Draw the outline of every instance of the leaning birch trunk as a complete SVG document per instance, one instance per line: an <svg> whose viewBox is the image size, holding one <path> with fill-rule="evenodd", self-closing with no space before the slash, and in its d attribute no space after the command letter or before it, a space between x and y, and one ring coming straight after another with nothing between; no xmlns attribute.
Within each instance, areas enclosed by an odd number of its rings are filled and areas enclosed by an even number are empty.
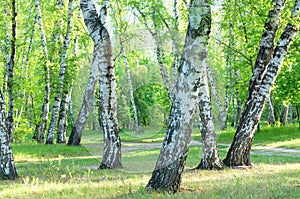
<svg viewBox="0 0 300 199"><path fill-rule="evenodd" d="M17 24L16 19L17 15L16 10L16 0L12 0L11 4L12 8L12 35L10 45L11 43L11 52L8 64L8 79L7 83L8 97L8 109L7 122L6 120L7 125L7 129L10 141L11 139L12 141L12 136L14 129L14 98L13 94L14 76L14 71L16 52L16 44Z"/></svg>
<svg viewBox="0 0 300 199"><path fill-rule="evenodd" d="M48 60L48 56L47 43L44 31L43 24L42 16L39 1L35 0L37 15L40 32L45 59L44 63L44 67L45 79L44 78L45 83L45 87L44 100L42 108L41 122L39 122L36 126L37 141L40 143L44 142L45 133L47 125L49 112L50 94L50 70L48 64L47 65Z"/></svg>
<svg viewBox="0 0 300 199"><path fill-rule="evenodd" d="M5 179L14 180L17 176L17 172L15 166L14 159L11 147L10 145L9 136L7 129L6 123L5 104L2 94L2 92L0 92L0 155L0 179Z"/></svg>
<svg viewBox="0 0 300 199"><path fill-rule="evenodd" d="M49 127L48 130L48 134L46 142L46 144L53 144L54 142L54 133L57 122L61 100L64 84L65 73L67 65L66 60L67 62L67 56L71 33L72 27L72 23L73 9L74 11L73 4L73 0L69 0L68 9L68 21L66 34L63 45L61 56L60 68L59 77L59 84L56 93L52 110L52 114Z"/></svg>
<svg viewBox="0 0 300 199"><path fill-rule="evenodd" d="M280 37L278 41L275 49L271 56L271 60L266 62L265 63L265 59L256 61L260 63L263 62L268 65L262 76L261 81L256 81L255 77L252 77L250 82L248 98L247 99L244 110L231 146L224 161L225 164L229 166L251 166L250 156L250 152L255 131L257 128L259 120L260 120L265 103L265 100L269 97L273 84L276 79L281 68L282 63L291 44L299 28L300 23L299 18L300 0L295 0L295 4L292 10L291 18ZM274 22L274 20L268 19L268 22ZM283 6L282 1L279 1L281 6ZM267 36L269 35L264 33L263 36ZM258 58L265 57L260 55ZM275 8L279 5L276 3ZM257 75L257 73L254 73L253 76ZM253 79L255 83L253 85Z"/></svg>
<svg viewBox="0 0 300 199"><path fill-rule="evenodd" d="M210 15L210 6L208 1L198 0L192 1L189 17L189 24L184 47L179 68L179 74L177 83L175 88L176 94L173 101L170 115L170 119L161 151L151 178L147 185L147 189L150 190L162 191L164 190L173 193L177 192L181 183L181 177L185 164L188 152L188 147L192 130L196 105L198 96L198 91L201 74L207 54L207 48L208 38L210 31L211 18Z"/></svg>
<svg viewBox="0 0 300 199"><path fill-rule="evenodd" d="M123 44L122 40L121 43L121 51L123 55L123 57L125 64L125 68L127 76L127 80L129 87L130 94L130 98L133 109L134 115L135 129L135 133L138 135L140 133L139 128L138 113L134 98L132 82L131 77L131 75L127 58L125 50Z"/></svg>
<svg viewBox="0 0 300 199"><path fill-rule="evenodd" d="M213 96L217 105L218 110L219 114L219 116L220 128L221 130L225 130L226 128L227 116L227 112L225 112L226 108L226 107L223 108L221 101L219 97L218 92L215 85L213 76L210 69L208 65L207 66L206 71L207 69L207 74L210 84Z"/></svg>
<svg viewBox="0 0 300 199"><path fill-rule="evenodd" d="M203 77L201 78L198 99L199 112L199 116L201 123L201 131L202 153L202 158L200 164L195 169L205 169L209 170L216 169L223 169L225 166L220 158L217 147L215 128L213 121L213 117L210 99L208 83L205 68L203 70Z"/></svg>

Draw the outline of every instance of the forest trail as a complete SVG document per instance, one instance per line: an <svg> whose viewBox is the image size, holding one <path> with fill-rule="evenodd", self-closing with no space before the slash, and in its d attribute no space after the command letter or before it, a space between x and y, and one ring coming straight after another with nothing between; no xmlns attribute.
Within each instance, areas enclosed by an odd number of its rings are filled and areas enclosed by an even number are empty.
<svg viewBox="0 0 300 199"><path fill-rule="evenodd" d="M281 148L276 147L262 146L252 146L251 154L271 155L287 156L296 157L300 157L300 150L280 147ZM123 142L122 145L122 150L125 151L145 150L147 150L161 148L162 144L163 143L149 143ZM195 140L191 140L190 146L201 146L201 142ZM219 146L226 147L228 148L221 148L218 150L225 150L227 151L230 146L230 144L223 144L221 143L217 145Z"/></svg>

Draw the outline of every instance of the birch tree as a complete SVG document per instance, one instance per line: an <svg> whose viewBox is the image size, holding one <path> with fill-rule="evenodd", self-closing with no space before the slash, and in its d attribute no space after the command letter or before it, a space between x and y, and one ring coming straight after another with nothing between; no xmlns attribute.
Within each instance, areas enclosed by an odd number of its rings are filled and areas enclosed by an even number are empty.
<svg viewBox="0 0 300 199"><path fill-rule="evenodd" d="M10 144L9 135L7 129L6 123L5 104L2 93L0 90L0 179L7 179L14 180L17 176L17 172L15 166L13 154Z"/></svg>
<svg viewBox="0 0 300 199"><path fill-rule="evenodd" d="M189 22L187 34L178 72L178 80L175 88L176 94L173 100L170 116L170 120L168 126L161 150L154 170L151 178L147 185L147 190L154 190L158 191L165 190L171 193L177 192L180 186L181 178L188 152L188 147L193 125L196 103L197 103L200 79L203 72L204 63L207 56L207 46L210 29L211 20L210 13L211 15L209 1L203 0L195 0L191 2L189 18Z"/></svg>
<svg viewBox="0 0 300 199"><path fill-rule="evenodd" d="M213 117L211 105L210 100L209 90L206 69L208 68L206 64L202 71L203 76L200 81L200 85L198 98L199 114L201 129L202 152L202 158L200 164L195 169L206 169L210 170L215 169L223 169L225 166L220 157L218 152L216 138L215 127L213 121Z"/></svg>
<svg viewBox="0 0 300 199"><path fill-rule="evenodd" d="M68 18L67 29L63 45L61 56L60 68L59 77L59 84L56 93L52 110L52 115L50 123L48 130L48 134L46 142L46 144L53 144L54 140L54 133L57 122L62 95L64 84L65 73L67 65L66 60L67 62L67 57L68 49L70 41L72 26L73 6L73 0L69 0L68 9Z"/></svg>
<svg viewBox="0 0 300 199"><path fill-rule="evenodd" d="M39 2L38 0L35 0L36 9L38 21L39 28L40 30L40 34L42 42L42 46L44 54L45 57L43 61L44 61L43 66L44 64L44 75L45 75L44 79L45 83L44 100L42 108L41 120L36 126L36 133L37 141L41 143L44 143L45 134L47 126L48 120L50 101L50 70L48 64L48 55L47 42L44 30L43 23L42 15Z"/></svg>
<svg viewBox="0 0 300 199"><path fill-rule="evenodd" d="M250 152L255 131L256 131L266 100L269 96L273 85L281 68L282 63L291 44L299 28L300 20L299 16L300 2L299 0L295 0L294 6L293 6L290 19L279 39L275 48L273 48L277 29L280 22L281 12L285 6L285 1L276 0L273 4L273 9L269 13L264 32L261 39L260 48L256 61L252 77L249 84L249 91L246 103L233 141L225 159L224 163L229 166L251 166L250 156Z"/></svg>

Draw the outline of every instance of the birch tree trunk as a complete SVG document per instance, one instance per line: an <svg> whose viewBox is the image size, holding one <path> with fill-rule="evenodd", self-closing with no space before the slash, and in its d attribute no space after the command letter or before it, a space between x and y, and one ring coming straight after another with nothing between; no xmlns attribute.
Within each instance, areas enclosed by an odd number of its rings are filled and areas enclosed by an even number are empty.
<svg viewBox="0 0 300 199"><path fill-rule="evenodd" d="M35 0L37 15L40 32L45 59L44 62L44 66L45 80L44 78L45 83L45 87L44 100L42 108L41 122L39 122L36 126L37 141L40 143L44 143L45 132L46 130L48 119L49 112L50 94L50 70L48 64L47 65L48 60L48 56L47 43L44 31L43 24L42 16L39 1Z"/></svg>
<svg viewBox="0 0 300 199"><path fill-rule="evenodd" d="M210 29L211 20L210 11L210 5L208 1L196 0L191 3L189 18L189 25L179 69L179 75L175 90L177 91L173 101L170 115L170 119L161 151L151 178L147 185L147 189L159 191L165 190L171 193L177 192L180 187L181 177L187 156L189 143L193 125L196 104L198 97L198 91L202 71L207 53L207 46Z"/></svg>
<svg viewBox="0 0 300 199"><path fill-rule="evenodd" d="M52 114L50 124L48 130L48 134L46 142L46 144L53 144L54 142L54 133L57 122L61 100L64 84L65 73L67 65L66 60L67 62L67 54L70 41L70 39L72 28L72 23L73 9L74 11L73 4L73 0L69 0L68 9L68 21L66 34L63 45L61 56L60 68L59 77L59 84L56 93L52 110Z"/></svg>
<svg viewBox="0 0 300 199"><path fill-rule="evenodd" d="M135 133L138 135L140 133L139 128L138 113L134 98L132 82L131 78L131 74L130 71L126 54L124 46L122 41L120 38L121 42L121 52L123 55L124 62L125 64L125 68L127 76L127 81L129 86L130 98L133 109L134 115L135 129Z"/></svg>
<svg viewBox="0 0 300 199"><path fill-rule="evenodd" d="M198 97L199 115L201 122L201 130L202 152L202 158L200 164L195 169L205 169L209 170L216 169L223 169L225 166L220 158L217 147L217 143L216 139L215 128L213 121L213 117L210 99L209 92L208 82L207 77L207 73L204 69L210 68L206 66L203 70L203 76L200 81L200 85Z"/></svg>
<svg viewBox="0 0 300 199"><path fill-rule="evenodd" d="M227 116L226 107L223 108L221 101L219 97L218 92L215 85L213 76L210 69L208 65L206 65L206 70L207 74L210 84L212 93L217 105L218 110L219 114L219 117L218 117L220 124L220 128L221 130L225 130L226 128ZM209 95L208 98L210 98Z"/></svg>
<svg viewBox="0 0 300 199"><path fill-rule="evenodd" d="M247 101L233 141L225 159L224 163L229 166L251 166L250 155L254 134L261 116L265 104L265 100L269 97L273 85L281 68L282 63L291 44L299 28L299 16L300 2L299 0L295 0L295 4L292 10L291 18L280 37L277 43L277 45L273 52L272 48L269 48L267 52L260 50L257 59L253 75L249 87L249 91ZM279 23L280 11L283 9L285 1L277 1L274 5L274 9L271 13L277 13L275 18L270 18L270 14L265 27L269 27L269 23ZM261 48L272 45L273 47L273 41L269 40L273 36L273 32L268 33L269 29L267 29L262 36ZM264 66L265 63L268 66ZM265 69L262 71L259 69Z"/></svg>
<svg viewBox="0 0 300 199"><path fill-rule="evenodd" d="M12 35L10 45L11 43L11 52L8 64L8 79L7 83L8 97L8 109L7 122L6 120L7 125L7 129L10 141L11 139L12 141L12 136L14 129L14 98L13 94L14 78L14 71L16 52L16 44L17 28L17 24L16 19L17 15L16 10L16 0L12 0L11 4L12 8Z"/></svg>
<svg viewBox="0 0 300 199"><path fill-rule="evenodd" d="M4 79L3 86L3 97L4 99L7 91L8 75L8 64L10 60L9 59L10 51L11 47L10 42L10 38L8 29L9 29L6 24L5 27L5 45L3 51L3 57L5 61L4 64L4 70L3 81ZM4 0L4 5L3 9L4 13L4 20L7 21L8 21L7 16L8 18L7 2L8 1Z"/></svg>
<svg viewBox="0 0 300 199"><path fill-rule="evenodd" d="M97 74L100 69L100 95L102 95L102 101L101 105L102 109L100 113L101 121L103 127L104 145L103 159L98 169L113 168L117 168L122 167L121 160L121 143L119 135L119 131L116 112L116 87L114 67L112 60L112 49L111 42L108 31L105 27L105 20L107 12L107 8L106 7L109 1L104 2L100 10L100 16L98 16L93 0L81 0L80 5L84 16L84 20L87 27L94 42L94 57L92 66ZM87 116L92 104L94 90L95 86L96 76L94 76L91 82L94 84L89 84L87 90L92 91L90 97L85 96L87 102L85 106L86 108L85 115ZM86 116L82 121L85 123ZM81 137L83 128L82 127L80 136Z"/></svg>
<svg viewBox="0 0 300 199"><path fill-rule="evenodd" d="M269 125L274 126L276 121L275 118L273 105L272 100L271 94L268 99L268 121Z"/></svg>
<svg viewBox="0 0 300 199"><path fill-rule="evenodd" d="M17 176L17 172L15 166L13 154L10 144L8 131L7 131L5 111L5 104L2 93L0 90L0 155L0 179L5 179L14 180Z"/></svg>
<svg viewBox="0 0 300 199"><path fill-rule="evenodd" d="M282 104L281 108L280 121L280 125L282 126L286 126L287 122L288 114L288 106L284 104Z"/></svg>

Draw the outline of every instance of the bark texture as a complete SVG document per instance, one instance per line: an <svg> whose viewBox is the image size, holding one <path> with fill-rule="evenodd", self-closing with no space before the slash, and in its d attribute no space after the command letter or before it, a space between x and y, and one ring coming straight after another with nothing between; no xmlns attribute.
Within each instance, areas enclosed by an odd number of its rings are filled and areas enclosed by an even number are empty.
<svg viewBox="0 0 300 199"><path fill-rule="evenodd" d="M41 121L36 125L36 129L37 141L40 143L44 143L45 133L47 125L49 112L50 98L50 70L48 64L47 65L48 59L48 54L46 37L44 31L43 22L39 1L35 0L36 9L38 21L42 43L43 50L45 58L44 63L44 75L45 75L44 79L45 83L44 100L43 104L42 109Z"/></svg>
<svg viewBox="0 0 300 199"><path fill-rule="evenodd" d="M216 169L223 169L225 166L222 161L219 155L217 147L217 143L216 139L215 128L213 121L213 117L211 105L210 100L208 83L205 69L209 67L205 67L203 74L204 76L201 78L198 99L199 113L199 117L201 121L201 130L202 152L202 158L200 164L195 169L205 169L209 170Z"/></svg>
<svg viewBox="0 0 300 199"><path fill-rule="evenodd" d="M60 68L59 77L59 84L56 93L52 110L52 112L50 124L48 129L48 133L47 137L46 144L53 144L54 142L54 133L57 122L62 95L64 84L65 73L67 65L66 60L67 62L67 56L70 39L71 34L72 26L73 6L73 0L69 0L68 9L68 20L67 29L63 45L61 56Z"/></svg>
<svg viewBox="0 0 300 199"><path fill-rule="evenodd" d="M5 103L1 91L0 93L0 179L5 179L14 180L17 176L17 172L15 167L13 154L12 151L10 144L8 130L7 132L6 120L5 107Z"/></svg>
<svg viewBox="0 0 300 199"><path fill-rule="evenodd" d="M268 66L264 66L265 70L260 72L263 74L261 76L257 76L258 73L254 73L250 83L248 96L243 113L231 146L224 161L225 164L229 166L251 166L250 156L250 152L255 131L257 128L265 103L265 101L269 96L273 85L281 68L282 63L291 44L299 28L299 15L300 1L296 0L292 12L291 18L280 37L269 61L268 60L269 55L265 51L266 55L258 55L256 63L259 63L258 68L262 66L260 63L265 63ZM274 7L276 11L276 6L281 7L284 2L278 0ZM264 37L270 37L269 35L264 33L262 41L264 41ZM269 19L267 23L273 22L274 21ZM261 49L258 53L262 53ZM268 41L272 43L274 41Z"/></svg>
<svg viewBox="0 0 300 199"><path fill-rule="evenodd" d="M218 117L220 124L220 128L221 130L225 130L226 129L227 115L228 105L225 103L224 109L223 107L220 99L218 93L217 89L215 85L213 76L209 67L208 65L206 68L207 75L210 83L210 84L213 96L217 105L218 110L219 114L219 117ZM210 98L209 95L208 98Z"/></svg>
<svg viewBox="0 0 300 199"><path fill-rule="evenodd" d="M185 44L181 58L179 69L179 75L175 90L177 91L173 101L170 115L170 119L161 151L151 178L147 185L147 190L153 190L160 191L164 190L174 194L180 188L181 178L187 156L189 143L193 125L195 111L198 95L198 90L202 71L207 53L207 44L210 31L211 18L210 15L210 5L208 1L196 0L192 2L190 10L188 31L186 37Z"/></svg>
<svg viewBox="0 0 300 199"><path fill-rule="evenodd" d="M132 84L131 75L127 58L124 46L122 45L124 45L121 39L120 38L121 42L121 51L123 55L123 57L125 64L125 68L127 76L127 81L129 86L130 98L133 109L134 115L135 129L135 133L138 134L140 133L139 129L139 125L138 114L137 107L134 98L133 88Z"/></svg>
<svg viewBox="0 0 300 199"><path fill-rule="evenodd" d="M8 79L7 83L8 97L8 109L7 122L6 120L7 125L7 129L10 140L12 140L12 136L14 129L14 98L13 94L14 78L14 71L16 52L16 44L17 28L17 24L16 19L17 15L16 10L16 0L12 0L11 4L12 10L12 26L11 28L12 32L11 43L10 41L11 47L11 52L8 64Z"/></svg>

